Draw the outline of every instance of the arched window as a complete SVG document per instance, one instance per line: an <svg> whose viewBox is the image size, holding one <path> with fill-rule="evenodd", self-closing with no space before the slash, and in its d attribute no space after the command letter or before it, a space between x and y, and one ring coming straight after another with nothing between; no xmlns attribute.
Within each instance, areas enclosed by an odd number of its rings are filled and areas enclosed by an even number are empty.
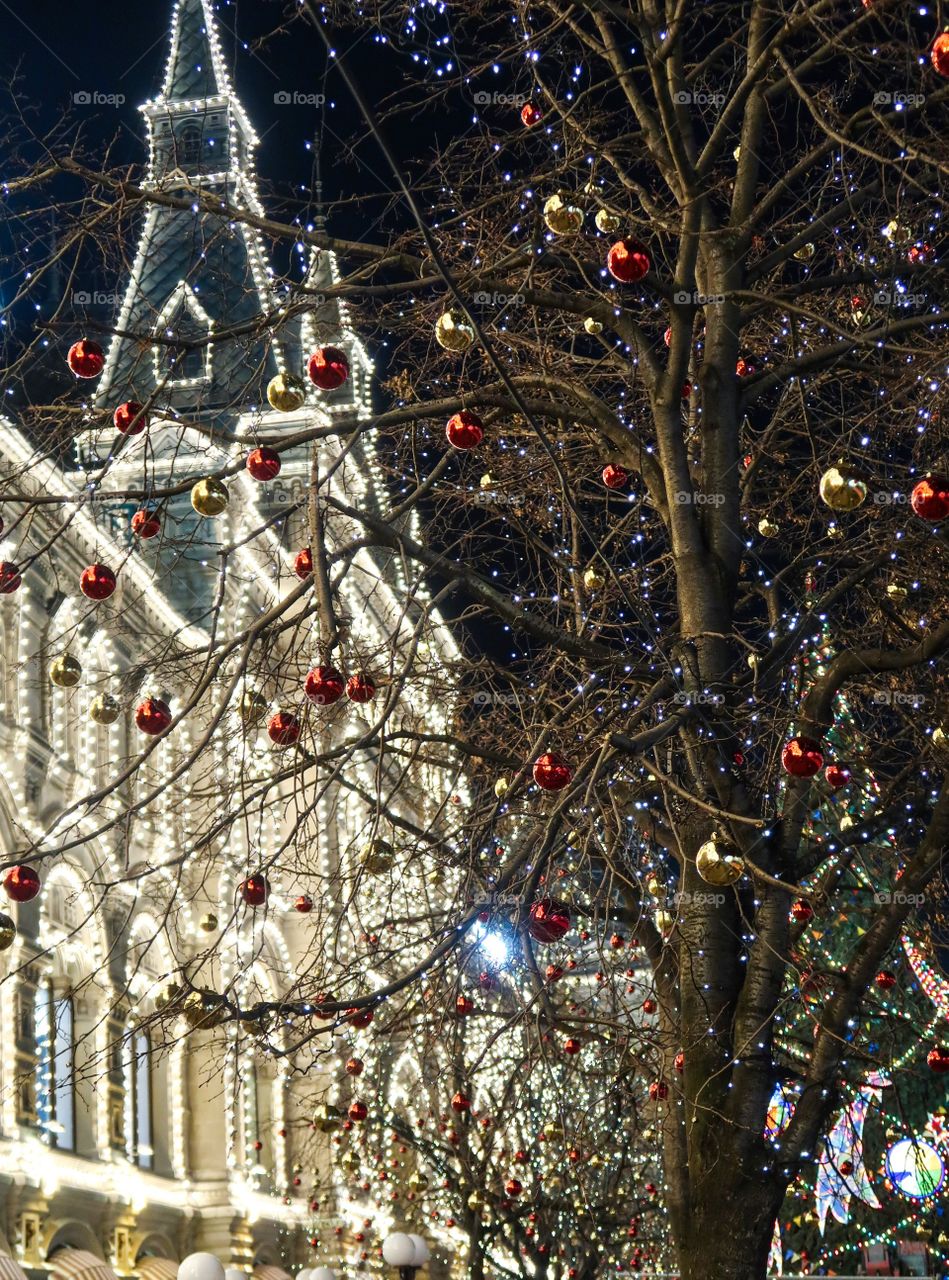
<svg viewBox="0 0 949 1280"><path fill-rule="evenodd" d="M182 167L186 169L197 166L200 162L202 149L202 137L200 128L195 125L187 125L182 130L180 136L180 150Z"/></svg>
<svg viewBox="0 0 949 1280"><path fill-rule="evenodd" d="M61 1149L76 1150L76 1123L74 1090L75 1070L75 1017L72 997L68 994L56 995L51 982L41 985L37 994L38 1108L39 1124L50 1136L51 1145Z"/></svg>
<svg viewBox="0 0 949 1280"><path fill-rule="evenodd" d="M128 1065L126 1094L127 1116L126 1130L128 1137L130 1158L138 1167L149 1170L153 1168L154 1160L153 1131L153 1056L150 1036L148 1030L139 1028L130 1036L131 1057Z"/></svg>

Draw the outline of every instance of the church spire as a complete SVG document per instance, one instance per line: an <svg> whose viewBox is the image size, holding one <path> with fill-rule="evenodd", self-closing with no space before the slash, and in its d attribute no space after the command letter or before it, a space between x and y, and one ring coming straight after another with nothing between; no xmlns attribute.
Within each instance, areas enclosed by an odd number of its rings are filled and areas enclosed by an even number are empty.
<svg viewBox="0 0 949 1280"><path fill-rule="evenodd" d="M216 25L207 0L177 0L173 14L170 50L160 97L166 100L191 100L230 96L233 91L223 59Z"/></svg>

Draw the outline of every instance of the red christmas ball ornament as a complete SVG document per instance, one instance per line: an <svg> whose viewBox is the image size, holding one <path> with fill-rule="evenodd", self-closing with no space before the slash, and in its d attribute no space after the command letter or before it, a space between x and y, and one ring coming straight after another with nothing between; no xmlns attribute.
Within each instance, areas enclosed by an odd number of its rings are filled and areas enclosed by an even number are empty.
<svg viewBox="0 0 949 1280"><path fill-rule="evenodd" d="M376 686L370 677L363 671L350 677L346 684L346 694L351 701L361 704L372 700L376 692Z"/></svg>
<svg viewBox="0 0 949 1280"><path fill-rule="evenodd" d="M513 1199L519 1196L523 1190L523 1185L518 1179L512 1178L505 1183L505 1192L508 1197Z"/></svg>
<svg viewBox="0 0 949 1280"><path fill-rule="evenodd" d="M781 759L784 770L791 776L801 778L812 778L823 768L824 760L820 745L817 741L806 736L795 736L783 748Z"/></svg>
<svg viewBox="0 0 949 1280"><path fill-rule="evenodd" d="M547 981L551 983L557 981L563 977L564 971L561 966L554 964L547 964L545 971L545 976Z"/></svg>
<svg viewBox="0 0 949 1280"><path fill-rule="evenodd" d="M851 774L849 769L845 765L833 763L825 768L824 776L829 786L834 790L840 789L848 784L851 780Z"/></svg>
<svg viewBox="0 0 949 1280"><path fill-rule="evenodd" d="M265 446L261 446L250 451L246 460L246 469L255 480L262 482L274 479L279 473L281 469L281 461L279 453L273 449Z"/></svg>
<svg viewBox="0 0 949 1280"><path fill-rule="evenodd" d="M322 390L333 390L344 384L348 378L350 370L347 355L340 349L331 345L320 348L310 356L308 364L308 374L311 381Z"/></svg>
<svg viewBox="0 0 949 1280"><path fill-rule="evenodd" d="M691 396L693 388L691 381L687 379L683 382L680 395L682 400L688 400Z"/></svg>
<svg viewBox="0 0 949 1280"><path fill-rule="evenodd" d="M810 904L804 899L796 899L792 905L790 911L792 918L798 923L803 924L807 923L813 918L814 912Z"/></svg>
<svg viewBox="0 0 949 1280"><path fill-rule="evenodd" d="M663 336L663 340L666 347L670 347L672 338L672 328L670 326L665 329Z"/></svg>
<svg viewBox="0 0 949 1280"><path fill-rule="evenodd" d="M39 874L32 868L25 865L16 865L9 869L4 877L4 888L9 898L19 903L25 903L36 897L40 890L41 884Z"/></svg>
<svg viewBox="0 0 949 1280"><path fill-rule="evenodd" d="M113 416L113 423L116 430L122 434L136 435L142 432L148 425L147 415L143 411L143 404L133 401L128 401L118 406L115 410Z"/></svg>
<svg viewBox="0 0 949 1280"><path fill-rule="evenodd" d="M353 1027L357 1029L363 1029L371 1025L374 1019L374 1011L370 1008L355 1009L347 1010L346 1017L347 1022Z"/></svg>
<svg viewBox="0 0 949 1280"><path fill-rule="evenodd" d="M67 357L68 366L77 377L87 379L96 377L101 373L105 363L105 359L102 347L94 341L87 339L82 339L73 344L70 348Z"/></svg>
<svg viewBox="0 0 949 1280"><path fill-rule="evenodd" d="M316 667L308 673L305 683L305 694L310 701L319 706L326 706L334 704L342 697L345 686L345 681L343 675L331 665L325 664Z"/></svg>
<svg viewBox="0 0 949 1280"><path fill-rule="evenodd" d="M156 512L149 508L141 508L133 514L130 522L132 531L136 536L144 540L150 539L158 535L161 531L161 522Z"/></svg>
<svg viewBox="0 0 949 1280"><path fill-rule="evenodd" d="M650 1015L655 1013L658 1007L656 1001L651 998L646 998L642 1004L642 1009L645 1014Z"/></svg>
<svg viewBox="0 0 949 1280"><path fill-rule="evenodd" d="M490 992L494 990L496 984L494 976L489 971L483 971L479 973L478 982L480 989L485 992Z"/></svg>
<svg viewBox="0 0 949 1280"><path fill-rule="evenodd" d="M570 913L566 904L556 899L546 898L533 902L528 915L528 931L535 940L544 944L550 944L559 941L569 930L571 923Z"/></svg>
<svg viewBox="0 0 949 1280"><path fill-rule="evenodd" d="M473 999L464 995L458 995L456 999L454 1009L456 1016L460 1018L468 1016L473 1012L475 1007Z"/></svg>
<svg viewBox="0 0 949 1280"><path fill-rule="evenodd" d="M313 567L311 547L307 546L298 551L294 560L294 571L297 577L304 580L312 575Z"/></svg>
<svg viewBox="0 0 949 1280"><path fill-rule="evenodd" d="M736 363L736 375L740 378L752 376L756 371L752 363L744 357L739 357Z"/></svg>
<svg viewBox="0 0 949 1280"><path fill-rule="evenodd" d="M620 283L637 283L649 272L651 264L648 251L642 243L633 239L621 239L612 245L607 256L607 267L611 275Z"/></svg>
<svg viewBox="0 0 949 1280"><path fill-rule="evenodd" d="M246 878L238 886L240 894L245 903L255 908L264 904L268 899L270 892L270 886L267 877L261 873L257 873Z"/></svg>
<svg viewBox="0 0 949 1280"><path fill-rule="evenodd" d="M927 1056L927 1064L931 1071L935 1073L941 1074L949 1072L949 1046L943 1045L936 1045L929 1052Z"/></svg>
<svg viewBox="0 0 949 1280"><path fill-rule="evenodd" d="M617 489L625 487L628 481L628 473L620 466L613 464L607 464L603 469L601 474L603 482L608 489Z"/></svg>
<svg viewBox="0 0 949 1280"><path fill-rule="evenodd" d="M355 1122L362 1122L368 1117L368 1107L361 1101L357 1100L352 1102L348 1110L348 1115L351 1120Z"/></svg>
<svg viewBox="0 0 949 1280"><path fill-rule="evenodd" d="M171 710L167 703L162 699L154 697L149 697L142 701L135 710L135 722L140 731L151 736L156 736L165 732L171 724L173 718Z"/></svg>
<svg viewBox="0 0 949 1280"><path fill-rule="evenodd" d="M283 747L291 746L298 741L301 731L301 725L296 716L289 712L279 711L268 721L268 734L271 740L277 745Z"/></svg>
<svg viewBox="0 0 949 1280"><path fill-rule="evenodd" d="M302 914L306 914L311 912L314 904L312 897L308 894L302 894L297 896L294 902L294 910Z"/></svg>
<svg viewBox="0 0 949 1280"><path fill-rule="evenodd" d="M451 1100L451 1107L455 1112L460 1114L470 1110L471 1104L470 1100L464 1093L459 1091L454 1094Z"/></svg>
<svg viewBox="0 0 949 1280"><path fill-rule="evenodd" d="M928 242L921 242L910 246L907 252L907 258L910 263L914 265L920 265L925 264L932 260L934 256L934 247Z"/></svg>
<svg viewBox="0 0 949 1280"><path fill-rule="evenodd" d="M22 580L18 566L14 562L0 561L0 594L10 594L14 592L21 586Z"/></svg>
<svg viewBox="0 0 949 1280"><path fill-rule="evenodd" d="M949 78L949 31L944 31L937 36L931 48L930 57L931 63L936 73L943 77Z"/></svg>
<svg viewBox="0 0 949 1280"><path fill-rule="evenodd" d="M845 1177L850 1175L853 1171L853 1163L849 1160L843 1160L839 1166L839 1172Z"/></svg>
<svg viewBox="0 0 949 1280"><path fill-rule="evenodd" d="M345 1067L346 1073L354 1077L361 1075L364 1069L364 1064L361 1059L354 1057L348 1060Z"/></svg>
<svg viewBox="0 0 949 1280"><path fill-rule="evenodd" d="M475 448L482 442L484 435L483 423L479 416L467 410L462 410L452 416L446 425L446 436L449 442L457 450L469 450Z"/></svg>
<svg viewBox="0 0 949 1280"><path fill-rule="evenodd" d="M941 476L929 476L916 484L911 494L911 505L914 512L920 518L930 522L939 522L949 517L949 478Z"/></svg>
<svg viewBox="0 0 949 1280"><path fill-rule="evenodd" d="M675 1056L673 1064L675 1071L679 1074L683 1074L685 1067L685 1056L684 1052L680 1051Z"/></svg>
<svg viewBox="0 0 949 1280"><path fill-rule="evenodd" d="M891 990L896 984L897 980L896 976L892 971L886 970L882 970L876 974L874 981L876 986L882 990Z"/></svg>
<svg viewBox="0 0 949 1280"><path fill-rule="evenodd" d="M535 762L533 768L533 778L535 782L541 789L549 791L558 791L568 786L572 779L573 775L572 769L565 759L557 753L548 752L541 755Z"/></svg>
<svg viewBox="0 0 949 1280"><path fill-rule="evenodd" d="M611 934L610 945L613 950L621 950L626 946L624 937L618 933Z"/></svg>
<svg viewBox="0 0 949 1280"><path fill-rule="evenodd" d="M573 1037L566 1039L563 1045L564 1052L568 1055L577 1055L581 1050L582 1046L581 1041Z"/></svg>
<svg viewBox="0 0 949 1280"><path fill-rule="evenodd" d="M648 1091L649 1098L654 1101L664 1101L668 1096L669 1091L668 1086L664 1081L654 1081L650 1083Z"/></svg>
<svg viewBox="0 0 949 1280"><path fill-rule="evenodd" d="M543 116L539 107L532 102L528 102L522 108L520 114L521 121L525 127L529 128L534 126L542 120Z"/></svg>
<svg viewBox="0 0 949 1280"><path fill-rule="evenodd" d="M86 597L95 601L103 601L112 595L116 586L116 577L113 571L106 566L99 563L94 563L83 570L80 579L80 590Z"/></svg>

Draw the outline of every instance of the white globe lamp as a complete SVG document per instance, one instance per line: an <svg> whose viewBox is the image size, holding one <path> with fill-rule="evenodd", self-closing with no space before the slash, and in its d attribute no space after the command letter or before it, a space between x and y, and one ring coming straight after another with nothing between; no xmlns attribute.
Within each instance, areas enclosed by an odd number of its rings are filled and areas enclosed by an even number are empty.
<svg viewBox="0 0 949 1280"><path fill-rule="evenodd" d="M220 1260L213 1254L205 1252L197 1252L186 1257L180 1264L178 1270L178 1280L226 1280L224 1267Z"/></svg>
<svg viewBox="0 0 949 1280"><path fill-rule="evenodd" d="M414 1265L419 1268L429 1261L431 1255L429 1248L425 1240L417 1234L413 1233L409 1233L409 1238L415 1247L415 1260Z"/></svg>
<svg viewBox="0 0 949 1280"><path fill-rule="evenodd" d="M394 1232L383 1242L382 1249L384 1260L390 1265L399 1269L415 1267L415 1244L409 1235L401 1232Z"/></svg>

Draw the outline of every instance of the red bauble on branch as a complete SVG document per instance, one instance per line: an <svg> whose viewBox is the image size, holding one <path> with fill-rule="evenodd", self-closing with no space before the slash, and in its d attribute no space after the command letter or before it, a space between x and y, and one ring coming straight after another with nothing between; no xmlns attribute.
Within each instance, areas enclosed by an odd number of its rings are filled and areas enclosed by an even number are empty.
<svg viewBox="0 0 949 1280"><path fill-rule="evenodd" d="M25 865L16 865L6 872L3 883L5 891L10 899L19 903L25 903L36 897L40 890L41 884L39 874L32 868Z"/></svg>
<svg viewBox="0 0 949 1280"><path fill-rule="evenodd" d="M347 1074L354 1077L361 1075L364 1069L364 1064L362 1060L353 1056L347 1062L345 1068Z"/></svg>
<svg viewBox="0 0 949 1280"><path fill-rule="evenodd" d="M345 686L345 681L343 675L331 665L325 664L314 668L308 673L305 683L305 692L308 699L316 705L321 706L328 706L336 702L342 697Z"/></svg>
<svg viewBox="0 0 949 1280"><path fill-rule="evenodd" d="M94 563L83 570L80 579L80 590L86 597L95 601L103 601L112 595L116 586L116 578L114 572L104 564Z"/></svg>
<svg viewBox="0 0 949 1280"><path fill-rule="evenodd" d="M832 789L837 790L848 784L851 780L851 773L848 767L842 764L832 763L826 767L824 776L828 784Z"/></svg>
<svg viewBox="0 0 949 1280"><path fill-rule="evenodd" d="M274 479L279 473L281 469L281 462L280 455L273 449L265 446L261 446L250 451L246 461L246 468L250 475L257 481L264 482Z"/></svg>
<svg viewBox="0 0 949 1280"><path fill-rule="evenodd" d="M463 1093L459 1091L454 1094L451 1100L451 1107L455 1112L460 1114L470 1110L471 1106L470 1099Z"/></svg>
<svg viewBox="0 0 949 1280"><path fill-rule="evenodd" d="M301 731L301 725L296 716L289 712L279 711L268 721L268 735L276 745L284 747L293 745L298 741Z"/></svg>
<svg viewBox="0 0 949 1280"><path fill-rule="evenodd" d="M245 903L253 908L263 905L268 899L270 892L270 886L267 877L262 873L257 873L246 878L238 886L240 894Z"/></svg>
<svg viewBox="0 0 949 1280"><path fill-rule="evenodd" d="M535 783L544 790L558 791L568 786L572 779L573 773L572 768L560 754L549 752L540 756L534 764L532 773Z"/></svg>
<svg viewBox="0 0 949 1280"><path fill-rule="evenodd" d="M313 898L308 894L302 894L297 896L294 902L294 909L299 913L303 914L310 913L313 908Z"/></svg>
<svg viewBox="0 0 949 1280"><path fill-rule="evenodd" d="M551 963L546 966L545 973L546 981L552 983L558 981L563 977L564 971L561 966Z"/></svg>
<svg viewBox="0 0 949 1280"><path fill-rule="evenodd" d="M156 736L165 732L171 724L173 718L171 710L166 702L160 698L150 697L142 701L136 709L135 716L136 724L140 731L152 736Z"/></svg>
<svg viewBox="0 0 949 1280"><path fill-rule="evenodd" d="M577 1054L582 1050L582 1045L580 1041L572 1036L564 1040L563 1049L566 1054L572 1056Z"/></svg>
<svg viewBox="0 0 949 1280"><path fill-rule="evenodd" d="M606 487L610 489L617 489L622 488L628 483L628 474L623 467L615 464L607 464L602 471L602 480Z"/></svg>
<svg viewBox="0 0 949 1280"><path fill-rule="evenodd" d="M505 1183L505 1193L510 1198L515 1198L522 1194L523 1190L523 1185L518 1179L512 1178Z"/></svg>
<svg viewBox="0 0 949 1280"><path fill-rule="evenodd" d="M649 272L651 264L648 251L642 243L634 239L623 239L614 243L610 249L607 258L607 267L611 275L621 283L637 283Z"/></svg>
<svg viewBox="0 0 949 1280"><path fill-rule="evenodd" d="M806 736L801 735L790 739L783 749L781 759L784 770L791 776L799 778L812 778L823 768L824 760L820 745L817 741Z"/></svg>
<svg viewBox="0 0 949 1280"><path fill-rule="evenodd" d="M346 684L346 693L348 698L355 703L366 703L374 698L376 691L376 686L370 677L363 671L350 677Z"/></svg>
<svg viewBox="0 0 949 1280"><path fill-rule="evenodd" d="M552 898L544 898L533 903L528 914L528 931L535 940L544 944L550 944L558 941L570 930L571 920L569 909L565 903Z"/></svg>
<svg viewBox="0 0 949 1280"><path fill-rule="evenodd" d="M349 1025L357 1029L364 1029L373 1023L374 1017L374 1013L372 1009L368 1008L347 1010L346 1019Z"/></svg>
<svg viewBox="0 0 949 1280"><path fill-rule="evenodd" d="M114 427L122 434L136 435L143 431L148 425L148 417L143 411L143 405L134 401L129 401L122 404L115 409L113 416Z"/></svg>
<svg viewBox="0 0 949 1280"><path fill-rule="evenodd" d="M814 912L810 904L805 899L797 899L791 906L790 913L793 919L798 923L803 924L808 922L813 918Z"/></svg>
<svg viewBox="0 0 949 1280"><path fill-rule="evenodd" d="M931 475L919 482L912 491L911 496L912 509L917 516L927 521L937 523L949 517L949 478Z"/></svg>
<svg viewBox="0 0 949 1280"><path fill-rule="evenodd" d="M368 1107L361 1101L357 1100L352 1102L348 1110L348 1114L350 1119L355 1122L362 1122L368 1117Z"/></svg>
<svg viewBox="0 0 949 1280"><path fill-rule="evenodd" d="M944 31L937 36L931 48L930 58L933 68L940 76L949 78L949 31Z"/></svg>
<svg viewBox="0 0 949 1280"><path fill-rule="evenodd" d="M154 510L147 508L141 508L132 515L131 522L131 528L133 533L140 538L146 540L157 536L161 530L160 519Z"/></svg>
<svg viewBox="0 0 949 1280"><path fill-rule="evenodd" d="M0 561L0 594L10 594L18 590L22 583L19 567L14 562Z"/></svg>
<svg viewBox="0 0 949 1280"><path fill-rule="evenodd" d="M85 379L97 377L102 371L105 360L102 348L94 341L87 339L83 339L71 345L67 357L67 361L70 369L77 377Z"/></svg>
<svg viewBox="0 0 949 1280"><path fill-rule="evenodd" d="M663 1101L667 1099L669 1091L668 1085L663 1081L654 1081L650 1083L648 1091L649 1098L654 1101Z"/></svg>
<svg viewBox="0 0 949 1280"><path fill-rule="evenodd" d="M350 370L347 355L340 349L331 345L320 348L310 356L308 364L308 374L312 382L322 390L333 390L344 384L348 378Z"/></svg>
<svg viewBox="0 0 949 1280"><path fill-rule="evenodd" d="M294 560L294 573L302 580L304 580L312 575L313 565L311 548L308 546L301 549L297 554Z"/></svg>
<svg viewBox="0 0 949 1280"><path fill-rule="evenodd" d="M474 1001L470 997L463 995L458 995L455 1002L454 1011L457 1017L462 1018L466 1017L473 1013L475 1008Z"/></svg>
<svg viewBox="0 0 949 1280"><path fill-rule="evenodd" d="M936 1045L929 1052L927 1056L927 1064L932 1071L940 1074L949 1072L949 1046L941 1045Z"/></svg>
<svg viewBox="0 0 949 1280"><path fill-rule="evenodd" d="M673 1063L674 1069L679 1074L683 1074L685 1067L685 1056L684 1052L680 1051L675 1056Z"/></svg>
<svg viewBox="0 0 949 1280"><path fill-rule="evenodd" d="M891 990L896 984L897 980L896 976L892 971L886 970L882 970L876 974L874 981L876 986L882 990Z"/></svg>
<svg viewBox="0 0 949 1280"><path fill-rule="evenodd" d="M484 435L483 423L479 416L469 410L461 410L450 418L446 425L446 436L450 444L455 448L463 451L475 448L482 442Z"/></svg>
<svg viewBox="0 0 949 1280"><path fill-rule="evenodd" d="M534 126L542 120L543 115L539 107L532 102L528 102L522 107L520 115L521 120L524 126L529 128Z"/></svg>

